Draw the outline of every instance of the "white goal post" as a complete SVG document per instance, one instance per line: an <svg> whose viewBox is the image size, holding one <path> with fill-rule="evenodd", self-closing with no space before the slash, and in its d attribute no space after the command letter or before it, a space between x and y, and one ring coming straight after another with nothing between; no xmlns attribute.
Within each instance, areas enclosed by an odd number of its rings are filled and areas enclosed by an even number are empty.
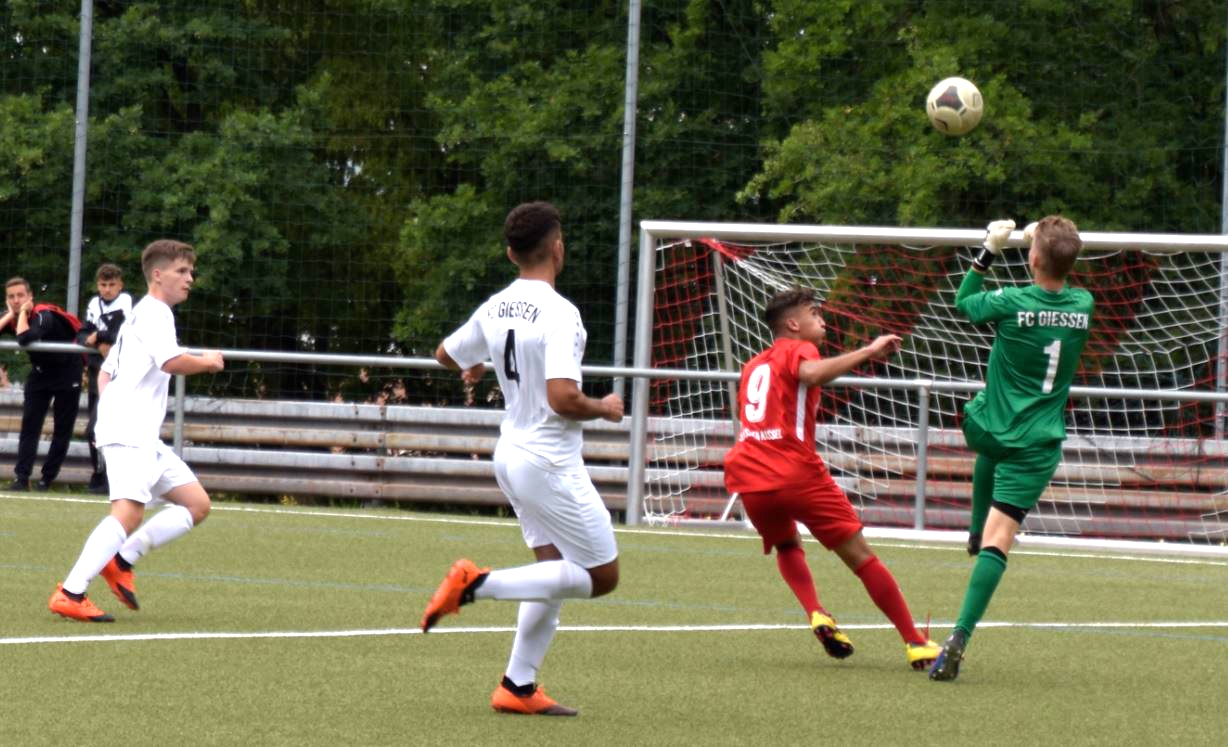
<svg viewBox="0 0 1228 747"><path fill-rule="evenodd" d="M770 294L793 285L815 288L824 299L830 355L863 344L877 334L894 331L905 338L902 352L889 362L828 384L820 410L818 449L870 528L958 530L966 526L972 460L957 426L963 402L981 386L993 329L970 326L954 312L953 297L985 230L642 221L632 367L652 374L633 383L631 450L627 504L627 523L717 523L731 516L719 461L735 434L734 403L740 363L771 343L759 312ZM1177 541L1206 549L1228 544L1228 443L1224 440L1225 336L1228 332L1228 236L1083 232L1084 250L1071 282L1091 289L1097 303L1093 333L1072 393L1063 465L1024 528L1031 535ZM1016 231L985 287L1030 283L1021 231Z"/></svg>

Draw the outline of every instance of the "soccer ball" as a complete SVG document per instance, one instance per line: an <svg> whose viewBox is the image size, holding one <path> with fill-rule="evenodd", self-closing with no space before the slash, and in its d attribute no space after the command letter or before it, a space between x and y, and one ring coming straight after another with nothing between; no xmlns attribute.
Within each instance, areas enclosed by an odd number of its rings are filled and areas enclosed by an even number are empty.
<svg viewBox="0 0 1228 747"><path fill-rule="evenodd" d="M964 78L952 77L938 82L930 91L927 98L926 109L928 116L934 128L947 135L954 136L966 134L977 126L981 118L983 110L983 100L980 92L974 84Z"/></svg>

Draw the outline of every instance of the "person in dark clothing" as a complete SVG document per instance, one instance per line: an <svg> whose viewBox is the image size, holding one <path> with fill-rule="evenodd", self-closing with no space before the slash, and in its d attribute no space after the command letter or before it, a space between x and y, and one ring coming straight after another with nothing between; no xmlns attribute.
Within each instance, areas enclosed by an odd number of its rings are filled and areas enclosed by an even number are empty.
<svg viewBox="0 0 1228 747"><path fill-rule="evenodd" d="M86 318L77 335L77 343L93 348L99 352L87 356L86 365L88 376L88 405L89 419L85 435L88 442L93 470L88 487L91 493L108 494L108 485L105 464L96 445L95 432L99 396L98 377L103 360L116 340L120 327L133 308L132 297L124 291L122 269L115 264L105 263L100 265L96 273L97 294L86 305Z"/></svg>
<svg viewBox="0 0 1228 747"><path fill-rule="evenodd" d="M47 412L53 405L54 421L53 436L37 487L45 491L57 477L65 457L78 411L84 360L81 354L28 351L31 369L24 387L23 415L13 482L9 486L10 490L21 491L28 490L40 436ZM24 346L38 341L74 343L80 324L76 317L52 304L35 304L30 284L24 278L14 277L5 283L6 313L0 319L0 332L12 327L19 343Z"/></svg>

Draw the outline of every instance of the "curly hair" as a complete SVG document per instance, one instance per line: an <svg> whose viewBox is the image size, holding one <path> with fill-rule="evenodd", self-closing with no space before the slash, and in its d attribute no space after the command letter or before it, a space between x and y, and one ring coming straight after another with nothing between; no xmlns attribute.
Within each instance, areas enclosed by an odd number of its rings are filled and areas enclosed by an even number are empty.
<svg viewBox="0 0 1228 747"><path fill-rule="evenodd" d="M820 300L815 290L798 287L794 287L780 292L772 296L764 307L763 318L774 334L780 333L778 327L786 316L795 308L803 305L809 307L819 304Z"/></svg>
<svg viewBox="0 0 1228 747"><path fill-rule="evenodd" d="M547 202L531 202L519 205L508 214L504 226L504 236L508 246L519 256L526 257L542 246L545 239L556 229L561 227L561 220L559 212L553 205Z"/></svg>

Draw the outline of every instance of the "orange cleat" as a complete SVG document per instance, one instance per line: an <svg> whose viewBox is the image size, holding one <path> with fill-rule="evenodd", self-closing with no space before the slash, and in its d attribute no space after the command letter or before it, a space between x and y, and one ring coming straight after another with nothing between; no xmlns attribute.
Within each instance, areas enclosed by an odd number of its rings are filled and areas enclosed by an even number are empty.
<svg viewBox="0 0 1228 747"><path fill-rule="evenodd" d="M102 570L100 574L106 582L115 596L125 605L132 610L139 610L139 604L135 595L134 580L134 575L131 569L125 571L120 568L117 560L114 556Z"/></svg>
<svg viewBox="0 0 1228 747"><path fill-rule="evenodd" d="M57 585L56 589L49 601L49 609L54 613L70 619L86 622L113 622L114 618L97 607L87 597L78 602L69 597L63 590L62 585Z"/></svg>
<svg viewBox="0 0 1228 747"><path fill-rule="evenodd" d="M505 684L501 683L492 694L491 703L493 709L497 712L530 715L561 716L575 716L579 714L577 710L561 705L545 694L540 687L534 689L533 693L527 696L518 696L507 688Z"/></svg>
<svg viewBox="0 0 1228 747"><path fill-rule="evenodd" d="M459 607L473 601L472 589L477 582L490 572L490 568L479 568L469 559L460 559L455 562L433 595L427 606L421 621L421 629L425 633L435 626L439 619L444 615L458 613Z"/></svg>

